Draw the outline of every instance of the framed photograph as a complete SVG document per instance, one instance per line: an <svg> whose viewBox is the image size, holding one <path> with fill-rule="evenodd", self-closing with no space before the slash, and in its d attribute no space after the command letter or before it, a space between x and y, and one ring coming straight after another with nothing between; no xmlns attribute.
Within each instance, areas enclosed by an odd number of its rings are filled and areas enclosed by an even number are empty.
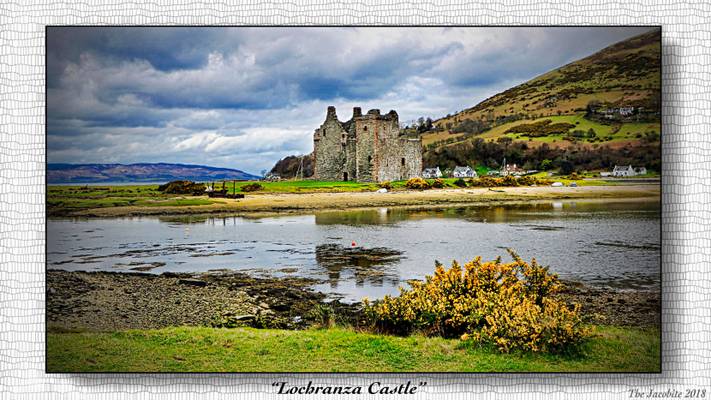
<svg viewBox="0 0 711 400"><path fill-rule="evenodd" d="M46 373L536 373L662 373L662 146L664 113L662 97L662 26L86 26L52 25L46 27L46 272ZM276 394L414 394L428 391L426 379L353 385L323 381L276 379L270 389Z"/></svg>

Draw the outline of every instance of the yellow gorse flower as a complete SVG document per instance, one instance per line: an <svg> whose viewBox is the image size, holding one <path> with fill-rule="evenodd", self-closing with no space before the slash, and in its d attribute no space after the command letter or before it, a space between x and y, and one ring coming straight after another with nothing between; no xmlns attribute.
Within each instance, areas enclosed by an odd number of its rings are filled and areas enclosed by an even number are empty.
<svg viewBox="0 0 711 400"><path fill-rule="evenodd" d="M483 263L480 256L462 266L455 261L448 270L437 262L433 276L426 276L424 282L412 282L409 289L401 288L399 297L386 296L383 300L372 303L367 300L363 302L367 319L377 331L390 333L407 334L417 329L427 334L454 337L484 343L491 343L504 352L519 350L538 352L545 351L558 351L577 344L589 336L589 330L582 326L578 304L571 309L555 295L562 287L556 275L549 273L547 267L541 267L534 258L529 265L515 253L510 251L514 261L510 263L502 263L501 258Z"/></svg>

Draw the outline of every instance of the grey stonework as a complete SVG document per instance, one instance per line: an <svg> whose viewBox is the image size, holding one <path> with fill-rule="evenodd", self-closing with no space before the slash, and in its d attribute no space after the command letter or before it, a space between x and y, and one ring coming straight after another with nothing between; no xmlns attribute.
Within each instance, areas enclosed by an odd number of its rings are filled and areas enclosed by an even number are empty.
<svg viewBox="0 0 711 400"><path fill-rule="evenodd" d="M326 120L314 133L314 179L335 181L352 180L366 182L376 182L402 180L420 176L422 169L422 145L420 138L409 138L400 131L398 116L394 109L382 116L376 108L363 115L359 107L354 107L352 119L341 123L337 117L335 107L328 106Z"/></svg>

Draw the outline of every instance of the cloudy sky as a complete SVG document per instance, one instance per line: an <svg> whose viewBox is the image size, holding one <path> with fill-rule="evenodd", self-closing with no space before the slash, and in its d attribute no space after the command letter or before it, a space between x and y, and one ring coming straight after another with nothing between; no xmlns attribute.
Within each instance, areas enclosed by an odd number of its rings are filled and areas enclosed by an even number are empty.
<svg viewBox="0 0 711 400"><path fill-rule="evenodd" d="M422 116L436 118L469 107L490 96L547 71L590 54L606 46L646 31L650 28L212 28L156 28L59 27L47 29L47 125L49 162L92 163L173 162L229 167L256 173L269 168L279 159L290 154L306 154L312 150L312 134L325 117L327 105L336 105L340 120L348 120L353 106L397 111L404 123Z"/></svg>

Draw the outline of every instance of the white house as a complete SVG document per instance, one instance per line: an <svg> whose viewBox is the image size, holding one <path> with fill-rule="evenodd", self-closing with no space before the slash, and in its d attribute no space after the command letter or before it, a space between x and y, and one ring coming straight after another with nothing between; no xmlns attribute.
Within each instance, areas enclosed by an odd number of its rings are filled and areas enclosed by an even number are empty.
<svg viewBox="0 0 711 400"><path fill-rule="evenodd" d="M625 166L618 166L616 165L612 171L612 175L616 177L628 177L635 176L636 174L634 169L631 165Z"/></svg>
<svg viewBox="0 0 711 400"><path fill-rule="evenodd" d="M619 110L619 114L622 116L628 116L632 115L634 111L634 107L620 107Z"/></svg>
<svg viewBox="0 0 711 400"><path fill-rule="evenodd" d="M271 173L271 172L264 176L264 180L267 181L278 181L281 179L279 175L275 173Z"/></svg>
<svg viewBox="0 0 711 400"><path fill-rule="evenodd" d="M523 169L519 167L515 164L505 164L505 166L501 169L500 174L501 176L505 176L510 175L519 176L523 175L524 171Z"/></svg>
<svg viewBox="0 0 711 400"><path fill-rule="evenodd" d="M422 177L431 179L432 178L438 178L442 177L442 174L438 166L434 168L425 168L422 173Z"/></svg>
<svg viewBox="0 0 711 400"><path fill-rule="evenodd" d="M637 167L639 168L635 168L635 171L636 175L643 175L647 173L646 167Z"/></svg>
<svg viewBox="0 0 711 400"><path fill-rule="evenodd" d="M453 172L452 171L452 176L456 178L473 178L477 177L477 174L471 167L467 166L464 167L456 166Z"/></svg>

